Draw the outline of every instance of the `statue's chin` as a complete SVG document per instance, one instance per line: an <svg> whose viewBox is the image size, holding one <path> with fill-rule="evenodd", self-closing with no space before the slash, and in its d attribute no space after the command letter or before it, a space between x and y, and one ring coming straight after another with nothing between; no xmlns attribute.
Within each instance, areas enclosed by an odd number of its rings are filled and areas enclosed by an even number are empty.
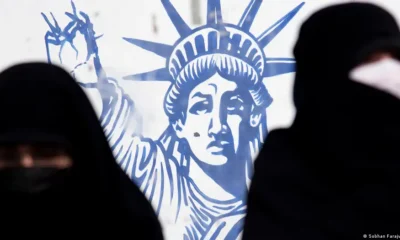
<svg viewBox="0 0 400 240"><path fill-rule="evenodd" d="M211 154L208 156L201 159L206 159L206 161L204 161L200 160L200 162L210 165L215 166L221 166L227 163L228 162L228 158L226 156L222 155L217 155Z"/></svg>

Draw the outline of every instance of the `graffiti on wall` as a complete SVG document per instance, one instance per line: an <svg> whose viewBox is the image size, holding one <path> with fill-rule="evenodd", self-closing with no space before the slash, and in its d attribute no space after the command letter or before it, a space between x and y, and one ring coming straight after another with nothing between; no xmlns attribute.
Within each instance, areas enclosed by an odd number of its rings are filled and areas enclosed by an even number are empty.
<svg viewBox="0 0 400 240"><path fill-rule="evenodd" d="M294 60L290 58L268 58L263 50L285 27L305 3L302 3L274 23L259 36L254 36L250 30L263 0L250 0L238 24L225 23L222 15L220 0L207 0L207 20L206 25L192 29L183 19L169 0L160 0L180 37L174 45L170 45L121 36L123 41L144 49L165 59L165 67L148 72L134 73L125 77L120 81L167 81L171 83L164 99L164 110L169 120L168 126L158 139L151 139L132 133L128 126L135 113L135 103L114 78L103 69L99 50L96 42L100 36L95 33L93 24L87 13L78 10L72 1L72 11L65 13L71 21L65 26L59 26L56 16L41 13L50 28L45 35L48 62L63 61L63 48L68 44L79 54L74 41L77 34L83 35L87 48L86 59L75 62L72 74L84 65L90 64L94 66L97 82L93 83L79 83L85 88L98 90L102 97L101 121L118 162L122 168L141 189L152 203L159 217L175 223L166 230L167 236L169 231L181 234L182 239L237 239L241 232L245 211L245 199L252 173L253 161L267 134L267 109L273 100L263 82L263 78L294 72ZM57 59L52 58L50 46L57 46Z"/></svg>

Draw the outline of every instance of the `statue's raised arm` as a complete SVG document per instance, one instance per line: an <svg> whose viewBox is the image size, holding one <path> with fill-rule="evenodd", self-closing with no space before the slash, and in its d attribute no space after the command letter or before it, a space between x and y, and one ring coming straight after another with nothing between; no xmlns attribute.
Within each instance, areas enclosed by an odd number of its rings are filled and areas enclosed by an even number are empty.
<svg viewBox="0 0 400 240"><path fill-rule="evenodd" d="M150 139L143 139L133 134L127 126L134 120L134 102L123 90L115 79L108 77L101 63L97 41L102 36L96 36L93 25L88 14L77 10L74 3L72 1L72 11L64 13L70 21L65 27L60 27L59 23L51 12L50 17L42 12L42 16L50 28L45 35L46 52L49 63L55 64L59 64L68 69L78 82L84 89L97 90L101 97L102 106L99 117L106 135L118 162L125 172L139 185L153 185L153 173L156 156L155 152L157 147Z"/></svg>

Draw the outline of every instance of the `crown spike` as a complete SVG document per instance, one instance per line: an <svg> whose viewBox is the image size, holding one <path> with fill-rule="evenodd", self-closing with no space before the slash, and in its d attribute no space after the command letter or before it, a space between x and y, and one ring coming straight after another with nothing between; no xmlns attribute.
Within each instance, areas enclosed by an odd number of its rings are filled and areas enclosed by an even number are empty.
<svg viewBox="0 0 400 240"><path fill-rule="evenodd" d="M210 25L222 25L223 23L222 17L221 6L220 0L208 0L207 5L207 24Z"/></svg>
<svg viewBox="0 0 400 240"><path fill-rule="evenodd" d="M300 4L287 14L283 17L280 19L269 28L261 34L259 38L257 39L259 43L260 47L264 48L266 46L277 36L280 32L290 21L298 12L305 3L306 2L303 2Z"/></svg>
<svg viewBox="0 0 400 240"><path fill-rule="evenodd" d="M124 80L141 81L163 81L172 82L171 76L166 68L162 68L151 71L137 74L136 74L125 76L123 78Z"/></svg>
<svg viewBox="0 0 400 240"><path fill-rule="evenodd" d="M183 19L169 0L161 0L162 3L169 17L173 23L176 29L182 38L190 35L191 31L191 29Z"/></svg>
<svg viewBox="0 0 400 240"><path fill-rule="evenodd" d="M293 60L292 61L276 62L268 62L267 60L263 74L263 77L271 77L289 73L292 73L296 71L296 63L293 58Z"/></svg>
<svg viewBox="0 0 400 240"><path fill-rule="evenodd" d="M167 59L169 57L173 50L173 47L168 45L154 42L142 40L138 39L130 38L123 37L124 40L132 44L140 47L146 50L154 53L162 57Z"/></svg>
<svg viewBox="0 0 400 240"><path fill-rule="evenodd" d="M247 7L240 20L238 26L244 31L249 31L258 12L263 0L251 0L251 1Z"/></svg>

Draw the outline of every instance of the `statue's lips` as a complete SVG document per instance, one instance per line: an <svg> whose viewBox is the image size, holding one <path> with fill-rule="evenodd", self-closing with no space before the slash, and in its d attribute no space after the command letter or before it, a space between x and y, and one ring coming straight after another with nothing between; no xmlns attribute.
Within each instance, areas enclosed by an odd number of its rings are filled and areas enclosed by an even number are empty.
<svg viewBox="0 0 400 240"><path fill-rule="evenodd" d="M222 153L223 149L224 151L225 146L229 144L229 142L225 141L213 141L207 146L207 150L208 150L215 154Z"/></svg>

